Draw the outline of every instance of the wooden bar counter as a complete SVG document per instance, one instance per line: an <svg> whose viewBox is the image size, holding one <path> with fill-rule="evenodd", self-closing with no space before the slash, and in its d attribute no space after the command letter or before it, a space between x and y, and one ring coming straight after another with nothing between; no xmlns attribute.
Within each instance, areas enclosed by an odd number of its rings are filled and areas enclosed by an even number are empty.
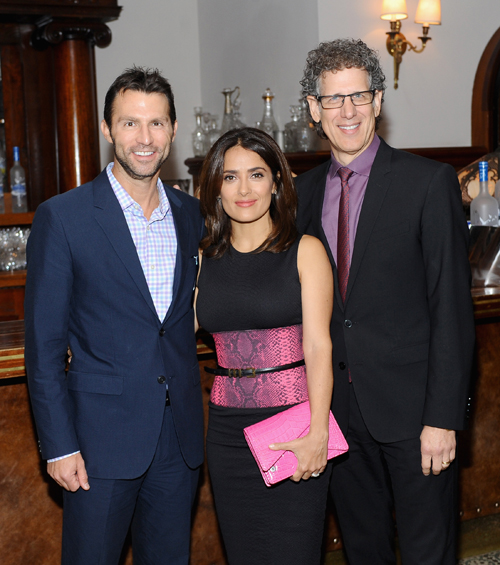
<svg viewBox="0 0 500 565"><path fill-rule="evenodd" d="M24 330L22 321L0 322L0 560L3 565L16 565L20 563L35 563L45 565L60 564L62 501L60 489L46 474L46 466L39 456L27 390L24 365ZM500 419L500 289L473 289L477 338L470 429L460 433L459 441L460 473L460 494L459 507L461 519L466 520L479 516L500 512L500 435L498 431ZM192 565L225 565L206 466L203 466L192 531ZM213 377L205 373L202 366L215 364L213 351L209 341L201 337L198 346L206 424L208 413L208 400ZM326 546L330 550L341 548L341 538L332 512L328 512ZM132 564L130 548L124 554L123 563Z"/></svg>

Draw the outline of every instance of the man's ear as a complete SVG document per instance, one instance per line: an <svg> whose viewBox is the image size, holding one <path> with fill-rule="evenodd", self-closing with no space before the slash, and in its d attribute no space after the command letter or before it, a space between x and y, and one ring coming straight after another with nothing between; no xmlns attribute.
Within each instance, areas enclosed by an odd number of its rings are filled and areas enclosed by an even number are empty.
<svg viewBox="0 0 500 565"><path fill-rule="evenodd" d="M108 142L112 144L113 143L110 131L108 126L105 120L103 118L100 125L101 131Z"/></svg>
<svg viewBox="0 0 500 565"><path fill-rule="evenodd" d="M320 122L321 120L321 115L320 104L314 96L310 95L308 96L307 97L307 101L309 105L310 112L314 122Z"/></svg>

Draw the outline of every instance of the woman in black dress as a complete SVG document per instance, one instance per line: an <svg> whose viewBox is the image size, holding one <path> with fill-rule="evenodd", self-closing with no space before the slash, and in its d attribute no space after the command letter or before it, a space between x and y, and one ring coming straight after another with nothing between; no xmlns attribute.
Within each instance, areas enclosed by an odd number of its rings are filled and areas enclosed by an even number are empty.
<svg viewBox="0 0 500 565"><path fill-rule="evenodd" d="M297 199L290 169L281 151L273 139L263 132L252 128L229 131L216 142L205 159L200 179L200 202L207 226L207 235L202 242L196 306L198 322L214 336L219 367L212 390L207 441L207 455L217 513L229 562L233 565L317 565L320 560L330 469L327 463L328 422L333 383L331 342L329 331L333 300L333 282L330 264L322 244L316 238L296 233L295 222ZM284 444L274 444L274 448L292 450L298 459L298 469L291 478L270 487L266 486L244 437L243 428L309 399L311 408L310 432L304 437ZM274 368L249 378L230 376L227 369ZM280 369L292 363L292 368Z"/></svg>

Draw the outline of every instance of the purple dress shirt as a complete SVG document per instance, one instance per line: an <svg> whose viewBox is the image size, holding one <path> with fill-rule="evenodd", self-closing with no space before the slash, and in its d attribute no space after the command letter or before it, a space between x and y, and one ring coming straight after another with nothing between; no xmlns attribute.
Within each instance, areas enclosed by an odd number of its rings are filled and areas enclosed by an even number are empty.
<svg viewBox="0 0 500 565"><path fill-rule="evenodd" d="M375 134L374 139L367 149L352 161L347 167L355 173L349 178L349 228L350 262L352 257L357 227L371 168L380 144L380 138ZM341 181L337 172L342 166L332 155L330 168L327 176L322 213L322 225L333 256L336 264L337 258L338 215L341 191Z"/></svg>

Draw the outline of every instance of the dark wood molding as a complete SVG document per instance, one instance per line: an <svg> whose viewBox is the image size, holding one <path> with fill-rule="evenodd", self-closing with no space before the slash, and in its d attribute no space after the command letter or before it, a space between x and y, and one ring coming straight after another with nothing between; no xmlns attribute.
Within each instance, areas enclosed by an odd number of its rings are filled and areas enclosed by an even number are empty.
<svg viewBox="0 0 500 565"><path fill-rule="evenodd" d="M63 18L95 18L101 21L111 21L118 18L122 9L118 4L117 0L4 0L0 0L0 23L14 20L18 21L21 16L26 23L35 23L40 18L48 16Z"/></svg>
<svg viewBox="0 0 500 565"><path fill-rule="evenodd" d="M494 100L500 69L500 27L491 38L482 54L476 73L473 86L471 117L471 137L472 145L487 147L486 153L493 151L498 144L499 135L499 118L498 114L499 100Z"/></svg>
<svg viewBox="0 0 500 565"><path fill-rule="evenodd" d="M34 48L42 51L52 45L57 45L66 40L74 40L81 39L86 41L101 48L107 47L111 42L111 31L107 25L101 21L78 19L69 20L63 19L57 19L37 27L32 36L31 43Z"/></svg>

